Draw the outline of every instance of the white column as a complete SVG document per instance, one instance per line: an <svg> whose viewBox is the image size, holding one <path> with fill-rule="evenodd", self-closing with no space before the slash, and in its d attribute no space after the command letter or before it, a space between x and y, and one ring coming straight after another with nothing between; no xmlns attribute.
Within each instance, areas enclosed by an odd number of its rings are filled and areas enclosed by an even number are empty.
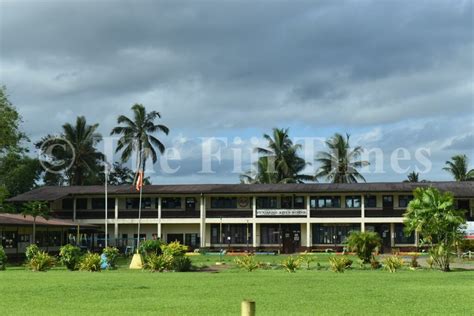
<svg viewBox="0 0 474 316"><path fill-rule="evenodd" d="M114 225L114 233L115 245L119 244L117 243L117 239L119 238L119 226L117 222L115 222Z"/></svg>
<svg viewBox="0 0 474 316"><path fill-rule="evenodd" d="M202 248L205 248L206 246L206 231L205 212L206 212L205 205L205 196L203 195L201 195L200 200L200 235L201 239L200 243Z"/></svg>
<svg viewBox="0 0 474 316"><path fill-rule="evenodd" d="M394 223L390 223L390 233L391 243L391 247L394 247L395 245L395 227Z"/></svg>
<svg viewBox="0 0 474 316"><path fill-rule="evenodd" d="M361 232L365 232L365 197L363 193L361 196Z"/></svg>
<svg viewBox="0 0 474 316"><path fill-rule="evenodd" d="M310 215L310 198L309 194L306 198L306 208L307 212L306 231L306 247L309 248L312 246L311 234L311 230Z"/></svg>
<svg viewBox="0 0 474 316"><path fill-rule="evenodd" d="M119 219L118 218L119 202L119 200L117 196L115 199L115 210L114 208L115 214L115 220Z"/></svg>
<svg viewBox="0 0 474 316"><path fill-rule="evenodd" d="M73 221L76 221L76 199L74 196L73 201Z"/></svg>
<svg viewBox="0 0 474 316"><path fill-rule="evenodd" d="M157 206L158 212L158 216L157 233L157 237L161 239L162 239L162 227L161 220L162 214L161 197L158 197L158 208Z"/></svg>
<svg viewBox="0 0 474 316"><path fill-rule="evenodd" d="M253 248L256 248L258 244L257 240L258 238L257 233L256 214L256 198L254 195L252 198L252 228L253 244Z"/></svg>

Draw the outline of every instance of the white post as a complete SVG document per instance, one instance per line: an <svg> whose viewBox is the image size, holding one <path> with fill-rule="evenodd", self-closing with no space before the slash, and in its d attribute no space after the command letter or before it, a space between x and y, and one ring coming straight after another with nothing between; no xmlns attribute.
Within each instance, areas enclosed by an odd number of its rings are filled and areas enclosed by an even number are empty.
<svg viewBox="0 0 474 316"><path fill-rule="evenodd" d="M74 196L73 201L73 220L75 223L76 219L76 199Z"/></svg>
<svg viewBox="0 0 474 316"><path fill-rule="evenodd" d="M307 199L306 202L307 219L306 226L306 246L307 248L311 248L312 244L311 235L311 226L310 219L311 215L310 210L310 197L309 195L305 198Z"/></svg>
<svg viewBox="0 0 474 316"><path fill-rule="evenodd" d="M142 193L143 183L140 187L139 201L139 205L138 222L138 226L137 243L137 252L139 247L140 241L140 230L141 218L142 200ZM143 175L142 176L143 178ZM143 179L142 180L143 182Z"/></svg>
<svg viewBox="0 0 474 316"><path fill-rule="evenodd" d="M105 243L105 247L109 246L108 245L108 190L107 186L108 180L108 168L106 164L104 168L105 182L105 237L104 235Z"/></svg>
<svg viewBox="0 0 474 316"><path fill-rule="evenodd" d="M252 237L253 237L252 241L252 245L254 249L254 251L257 247L257 233L256 214L256 198L254 195L252 198L252 208L253 212L252 227Z"/></svg>
<svg viewBox="0 0 474 316"><path fill-rule="evenodd" d="M158 220L157 233L157 237L160 239L162 239L161 234L162 234L161 219L162 216L161 197L158 197Z"/></svg>
<svg viewBox="0 0 474 316"><path fill-rule="evenodd" d="M201 240L200 244L201 248L205 248L206 246L206 234L205 211L205 197L202 193L201 195L200 200L200 234Z"/></svg>

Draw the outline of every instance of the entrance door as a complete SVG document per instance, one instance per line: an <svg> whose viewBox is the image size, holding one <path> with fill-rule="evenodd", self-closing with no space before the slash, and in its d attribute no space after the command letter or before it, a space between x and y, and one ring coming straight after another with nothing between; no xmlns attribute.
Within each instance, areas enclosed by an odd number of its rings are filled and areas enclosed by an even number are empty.
<svg viewBox="0 0 474 316"><path fill-rule="evenodd" d="M183 234L167 234L167 243L175 242L176 241L180 242L180 244L184 244L184 241Z"/></svg>
<svg viewBox="0 0 474 316"><path fill-rule="evenodd" d="M382 240L382 247L381 252L383 253L387 253L391 252L391 239L390 224L374 224L373 227L373 231L377 232L381 238Z"/></svg>
<svg viewBox="0 0 474 316"><path fill-rule="evenodd" d="M281 225L282 237L282 252L286 254L293 253L297 251L301 244L301 236L300 225L298 224L284 224L286 225Z"/></svg>

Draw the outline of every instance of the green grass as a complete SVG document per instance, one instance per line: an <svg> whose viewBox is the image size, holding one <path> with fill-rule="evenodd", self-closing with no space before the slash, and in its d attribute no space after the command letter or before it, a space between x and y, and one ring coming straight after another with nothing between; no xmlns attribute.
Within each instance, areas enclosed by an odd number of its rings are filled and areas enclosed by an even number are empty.
<svg viewBox="0 0 474 316"><path fill-rule="evenodd" d="M200 272L180 273L154 273L128 270L125 265L115 271L104 271L99 273L81 272L71 272L59 267L45 273L25 271L22 267L11 267L6 271L0 271L0 310L2 315L26 314L30 313L43 315L58 314L108 314L112 315L129 314L196 315L240 315L240 301L248 298L257 301L257 315L311 315L320 314L342 315L346 314L385 315L415 314L422 315L471 314L474 300L474 271L458 271L447 273L431 270L412 271L405 269L392 274L382 270L375 271L353 269L340 274L325 270L301 270L292 274L279 270L259 270L251 273L239 270L233 266L233 257L226 256L225 260L231 268L217 273ZM192 259L198 265L211 265L218 260L218 256L199 256ZM257 256L260 261L278 263L283 257L269 256ZM318 260L325 268L329 255L317 255Z"/></svg>

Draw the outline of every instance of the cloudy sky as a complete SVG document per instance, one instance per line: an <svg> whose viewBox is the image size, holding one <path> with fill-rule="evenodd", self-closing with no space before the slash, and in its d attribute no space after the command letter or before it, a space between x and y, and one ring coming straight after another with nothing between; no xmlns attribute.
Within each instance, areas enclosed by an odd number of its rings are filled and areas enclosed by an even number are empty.
<svg viewBox="0 0 474 316"><path fill-rule="evenodd" d="M412 158L399 163L402 169L427 168L414 157L417 150L426 149L433 166L420 177L432 180L447 180L451 177L441 169L445 161L456 153L467 153L474 160L474 10L472 1L241 1L44 1L0 1L0 82L7 87L10 98L23 116L25 130L33 141L49 133L58 133L65 122L73 122L78 115L84 115L90 123L100 123L100 133L108 135L119 114L128 114L133 103L142 103L150 110L158 110L162 115L162 122L171 128L170 136L161 136L168 147L179 149L181 162L170 162L171 167L180 169L172 175L159 174L162 166L155 167L154 183L230 183L239 181L233 166L233 154L242 148L243 169L249 168L252 140L275 127L289 127L292 137L327 137L336 132L350 133L353 145L361 145L368 149L379 148L384 152L383 172L375 172L375 167L365 173L367 181L400 181L407 176L390 167L390 157L396 148L405 147ZM224 137L229 139L227 146L220 143L222 160L212 162L213 174L202 173L202 154L201 137ZM233 143L235 136L242 142Z"/></svg>

